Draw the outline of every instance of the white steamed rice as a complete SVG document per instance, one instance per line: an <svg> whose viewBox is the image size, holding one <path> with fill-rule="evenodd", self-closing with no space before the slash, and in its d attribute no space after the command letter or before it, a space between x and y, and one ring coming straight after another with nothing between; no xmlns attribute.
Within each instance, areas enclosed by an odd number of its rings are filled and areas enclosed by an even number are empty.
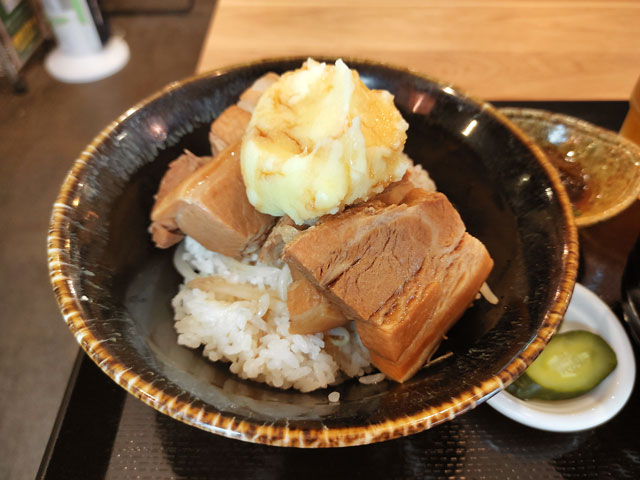
<svg viewBox="0 0 640 480"><path fill-rule="evenodd" d="M287 287L292 279L287 265L281 268L258 264L254 257L241 262L208 250L188 236L176 251L174 263L186 281L172 301L179 344L192 348L203 346L203 354L211 360L229 362L231 371L241 377L258 381L280 388L294 388L306 392L337 383L345 377L361 376L371 371L369 355L359 338L352 324L335 330L335 343L321 333L310 335L289 334L289 317L286 302Z"/></svg>

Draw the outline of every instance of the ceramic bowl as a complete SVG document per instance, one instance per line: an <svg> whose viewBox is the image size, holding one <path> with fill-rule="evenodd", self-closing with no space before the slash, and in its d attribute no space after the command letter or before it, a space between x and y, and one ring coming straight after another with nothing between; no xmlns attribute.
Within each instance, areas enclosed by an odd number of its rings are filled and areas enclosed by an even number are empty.
<svg viewBox="0 0 640 480"><path fill-rule="evenodd" d="M445 360L421 371L404 385L388 381L366 386L356 380L312 393L282 391L234 376L225 364L209 362L198 352L177 345L170 300L176 294L181 278L172 266L172 251L154 249L147 231L149 214L159 181L168 164L186 148L200 155L208 154L208 125L257 78L268 71L281 72L299 67L304 58L263 61L219 70L172 84L127 111L104 130L86 148L73 165L53 209L48 244L50 277L64 320L84 350L108 376L146 404L178 420L226 437L273 445L303 447L349 446L391 439L425 430L473 408L517 378L551 338L568 304L577 271L577 235L570 204L556 172L536 145L494 108L468 96L451 86L406 70L358 60L347 60L370 87L387 89L395 95L396 104L410 125L405 151L429 170L441 191L448 195L463 217L470 232L484 242L496 263L488 281L499 300L498 306L478 301L450 332L442 349L454 353ZM339 403L328 402L328 392L339 391Z"/></svg>
<svg viewBox="0 0 640 480"><path fill-rule="evenodd" d="M561 179L569 195L578 226L587 226L603 221L616 215L630 205L640 194L640 147L615 133L574 117L536 109L504 108L500 110L539 145L560 173Z"/></svg>

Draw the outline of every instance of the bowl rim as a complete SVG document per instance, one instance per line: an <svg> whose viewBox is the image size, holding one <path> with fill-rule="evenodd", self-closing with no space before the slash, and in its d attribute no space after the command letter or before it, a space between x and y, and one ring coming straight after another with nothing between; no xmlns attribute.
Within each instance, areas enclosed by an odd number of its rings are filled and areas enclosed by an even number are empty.
<svg viewBox="0 0 640 480"><path fill-rule="evenodd" d="M64 223L73 209L73 198L80 174L91 165L91 157L119 125L144 107L167 93L204 78L230 74L235 71L270 63L304 61L307 56L292 56L269 58L227 66L170 83L127 110L102 130L89 144L75 161L64 181L53 207L47 241L49 276L59 308L67 325L82 348L98 367L120 386L151 407L180 421L213 433L250 442L279 446L308 447L332 447L362 445L401 437L428 429L474 408L513 382L539 354L555 332L568 306L578 271L578 235L569 200L556 171L539 147L502 113L490 104L475 98L454 87L455 94L488 112L515 135L533 154L546 173L556 191L565 225L565 240L561 261L561 280L553 296L551 308L546 313L537 334L503 370L478 385L439 405L425 408L412 415L400 414L395 418L379 422L347 427L296 428L237 419L217 411L215 407L200 400L188 402L180 398L166 393L111 356L102 343L91 331L82 313L82 301L74 290L69 270L70 260ZM345 63L355 63L416 76L442 87L453 88L451 84L406 68L359 58L344 58ZM314 56L323 61L334 61L336 57Z"/></svg>
<svg viewBox="0 0 640 480"><path fill-rule="evenodd" d="M640 198L640 146L616 132L599 126L585 120L569 115L542 109L514 107L503 107L499 109L510 121L515 123L515 119L521 119L534 120L545 124L560 123L596 138L609 145L616 145L628 151L638 159L638 173L634 178L634 182L631 182L627 195L623 200L604 209L590 214L575 217L576 225L582 227L593 225L616 216L632 204L636 199Z"/></svg>

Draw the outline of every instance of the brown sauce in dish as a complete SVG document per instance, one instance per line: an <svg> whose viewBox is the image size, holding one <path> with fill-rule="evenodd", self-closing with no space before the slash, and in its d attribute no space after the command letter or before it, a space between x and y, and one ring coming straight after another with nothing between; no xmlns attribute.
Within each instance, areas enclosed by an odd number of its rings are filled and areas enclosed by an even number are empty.
<svg viewBox="0 0 640 480"><path fill-rule="evenodd" d="M562 182L567 192L576 214L580 214L590 202L592 191L591 179L587 172L577 162L569 160L571 157L563 155L557 151L556 147L544 148L545 153L558 170Z"/></svg>

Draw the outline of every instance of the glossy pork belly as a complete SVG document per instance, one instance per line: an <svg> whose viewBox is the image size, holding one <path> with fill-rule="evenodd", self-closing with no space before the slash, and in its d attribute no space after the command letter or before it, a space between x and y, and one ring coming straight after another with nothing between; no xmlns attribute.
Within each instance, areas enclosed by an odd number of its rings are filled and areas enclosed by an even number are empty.
<svg viewBox="0 0 640 480"><path fill-rule="evenodd" d="M404 381L415 373L433 352L447 331L470 304L491 270L493 262L481 242L467 234L460 216L443 194L414 189L407 194L399 205L387 205L378 201L370 202L325 219L302 233L284 247L284 258L288 264L317 286L347 318L355 321L363 343L370 350L374 363L385 375L398 381Z"/></svg>

